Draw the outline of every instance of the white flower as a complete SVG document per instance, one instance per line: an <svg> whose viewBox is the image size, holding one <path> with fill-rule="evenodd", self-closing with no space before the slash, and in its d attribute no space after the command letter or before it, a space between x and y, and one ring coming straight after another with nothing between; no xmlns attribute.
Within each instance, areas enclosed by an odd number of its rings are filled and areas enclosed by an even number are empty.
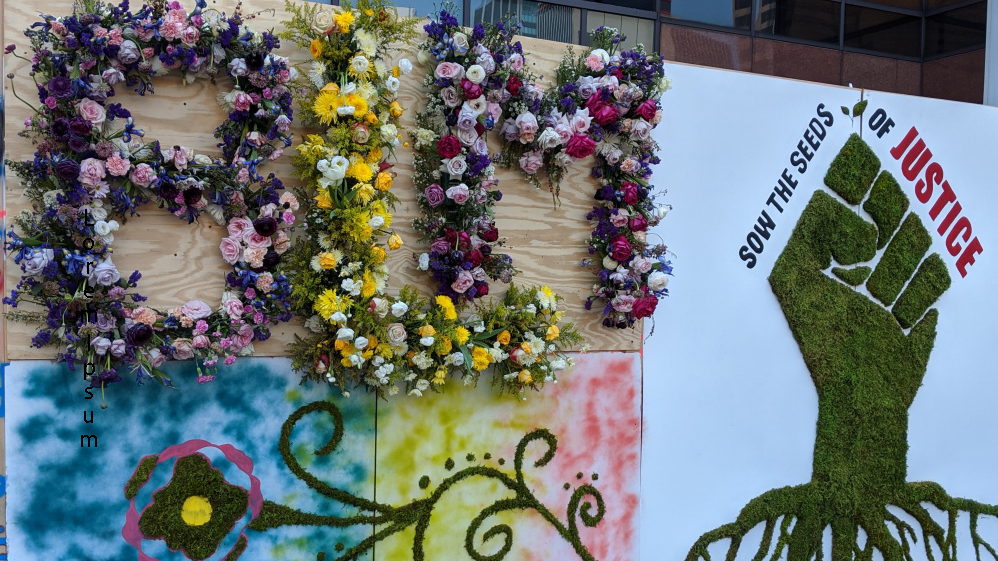
<svg viewBox="0 0 998 561"><path fill-rule="evenodd" d="M482 115L487 110L488 106L485 96L481 96L478 98L465 102L465 105L471 109L477 115Z"/></svg>
<svg viewBox="0 0 998 561"><path fill-rule="evenodd" d="M320 89L325 86L325 77L326 65L322 62L314 60L308 74L309 79L316 88Z"/></svg>
<svg viewBox="0 0 998 561"><path fill-rule="evenodd" d="M356 111L356 107L351 105L342 105L337 108L337 114L341 116L349 116L354 115Z"/></svg>
<svg viewBox="0 0 998 561"><path fill-rule="evenodd" d="M649 288L654 291L659 291L665 289L669 281L668 275L660 271L654 271L649 276L647 282Z"/></svg>
<svg viewBox="0 0 998 561"><path fill-rule="evenodd" d="M430 60L428 53L424 50L417 51L417 62L424 65L428 64Z"/></svg>
<svg viewBox="0 0 998 561"><path fill-rule="evenodd" d="M382 138L385 142L388 142L394 145L398 145L398 134L397 127L392 124L387 124L382 126L380 130Z"/></svg>
<svg viewBox="0 0 998 561"><path fill-rule="evenodd" d="M351 66L354 71L358 74L366 73L370 66L370 61L364 56L360 55L355 57L351 61Z"/></svg>
<svg viewBox="0 0 998 561"><path fill-rule="evenodd" d="M453 37L453 41L455 46L466 51L469 47L469 44L467 35L460 32L456 32Z"/></svg>
<svg viewBox="0 0 998 561"><path fill-rule="evenodd" d="M394 317L401 318L409 309L408 305L404 302L397 302L391 305L391 312Z"/></svg>
<svg viewBox="0 0 998 561"><path fill-rule="evenodd" d="M389 395L392 396L397 395L400 391L399 387L396 385L392 385L389 389Z"/></svg>
<svg viewBox="0 0 998 561"><path fill-rule="evenodd" d="M345 278L341 283L341 288L346 292L353 296L359 295L362 289L362 283L354 281L352 278Z"/></svg>
<svg viewBox="0 0 998 561"><path fill-rule="evenodd" d="M420 342L421 344L428 347L433 345L436 339L432 336L421 337Z"/></svg>
<svg viewBox="0 0 998 561"><path fill-rule="evenodd" d="M343 323L347 321L347 316L342 312L337 311L330 316L329 321L336 323Z"/></svg>
<svg viewBox="0 0 998 561"><path fill-rule="evenodd" d="M304 322L305 327L315 333L322 333L322 328L321 319L318 315L314 315Z"/></svg>
<svg viewBox="0 0 998 561"><path fill-rule="evenodd" d="M590 55L597 55L601 60L604 64L609 63L610 59L609 53L606 50L602 49L595 49L590 52Z"/></svg>
<svg viewBox="0 0 998 561"><path fill-rule="evenodd" d="M424 370L432 365L433 360L429 357L426 351L421 351L412 357L413 364L414 364L419 368Z"/></svg>
<svg viewBox="0 0 998 561"><path fill-rule="evenodd" d="M550 367L552 371L559 371L567 369L567 363L565 359L559 358L550 362Z"/></svg>
<svg viewBox="0 0 998 561"><path fill-rule="evenodd" d="M392 92L396 92L400 87L400 83L399 79L393 76L389 76L385 83L386 87Z"/></svg>
<svg viewBox="0 0 998 561"><path fill-rule="evenodd" d="M546 128L537 139L537 141L540 147L545 150L551 149L561 144L561 137L551 128Z"/></svg>
<svg viewBox="0 0 998 561"><path fill-rule="evenodd" d="M360 50L370 57L374 57L376 53L378 45L378 41L376 36L365 29L357 29L354 33L354 38Z"/></svg>
<svg viewBox="0 0 998 561"><path fill-rule="evenodd" d="M354 336L354 331L349 328L343 327L338 330L336 334L336 338L340 340L349 341L353 340Z"/></svg>
<svg viewBox="0 0 998 561"><path fill-rule="evenodd" d="M481 84L486 77L486 73L484 69L481 65L477 64L473 64L467 69L466 74L467 79L472 82L476 84Z"/></svg>
<svg viewBox="0 0 998 561"><path fill-rule="evenodd" d="M418 261L418 269L424 271L428 270L429 264L429 253L424 253L419 256Z"/></svg>
<svg viewBox="0 0 998 561"><path fill-rule="evenodd" d="M382 227L385 222L384 217L375 215L368 221L368 225L373 229L376 230Z"/></svg>
<svg viewBox="0 0 998 561"><path fill-rule="evenodd" d="M400 70L403 75L407 75L411 73L413 69L413 66L410 60L406 58L403 58L398 61L398 65Z"/></svg>
<svg viewBox="0 0 998 561"><path fill-rule="evenodd" d="M459 352L455 352L450 354L445 357L445 364L457 366L461 366L464 365L464 357L463 353Z"/></svg>
<svg viewBox="0 0 998 561"><path fill-rule="evenodd" d="M348 95L357 91L357 86L355 82L350 82L342 88L341 93L344 95Z"/></svg>
<svg viewBox="0 0 998 561"><path fill-rule="evenodd" d="M367 345L369 341L366 337L361 336L356 338L354 342L354 346L359 349L364 349Z"/></svg>
<svg viewBox="0 0 998 561"><path fill-rule="evenodd" d="M408 394L409 396L416 397L420 397L422 396L422 392L416 389L412 389ZM419 53L422 54L422 51Z"/></svg>
<svg viewBox="0 0 998 561"><path fill-rule="evenodd" d="M529 314L536 314L536 307L532 303L527 305L524 309L525 312Z"/></svg>
<svg viewBox="0 0 998 561"><path fill-rule="evenodd" d="M429 383L426 379L421 379L417 381L416 386L420 391L424 391L429 388Z"/></svg>
<svg viewBox="0 0 998 561"><path fill-rule="evenodd" d="M618 262L613 259L610 255L604 257L602 264L604 269L611 270L615 270L619 264Z"/></svg>

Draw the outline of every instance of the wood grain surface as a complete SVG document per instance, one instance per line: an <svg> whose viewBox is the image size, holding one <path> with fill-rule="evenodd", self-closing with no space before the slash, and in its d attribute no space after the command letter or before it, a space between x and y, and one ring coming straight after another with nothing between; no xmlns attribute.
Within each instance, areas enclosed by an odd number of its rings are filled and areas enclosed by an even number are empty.
<svg viewBox="0 0 998 561"><path fill-rule="evenodd" d="M532 187L515 169L498 173L503 199L495 207L500 234L508 240L506 250L522 272L515 280L519 285L547 284L566 298L567 321L574 321L593 350L637 351L641 346L641 324L632 330L603 329L598 312L585 312L583 303L593 284L593 272L580 264L588 255L585 243L591 230L585 216L592 206L595 183L589 175L591 160L577 163L562 182L561 206L554 209L549 192ZM225 230L209 219L190 225L163 210L147 206L116 233L113 260L124 276L137 269L144 274L137 291L149 298L148 304L159 309L171 308L195 297L216 306L220 299L227 267L220 257L218 246ZM149 139L193 147L198 153L218 154L212 132L226 117L215 101L217 92L230 90L232 81L221 77L216 85L202 79L185 87L176 73L157 79L153 95L140 96L123 90L115 100L125 104ZM394 226L407 244L388 259L392 273L389 292L395 292L405 284L415 284L430 292L426 274L415 269L413 255L424 251L410 222L418 213L412 180L412 148L400 147L397 151L399 174L392 191L400 198ZM3 12L5 43L15 43L22 55L28 47L22 31L38 18L36 13L71 14L72 3L66 0L44 1L7 2ZM34 147L18 134L31 111L10 94L10 81L5 81L7 158L31 159ZM548 87L567 44L521 37L530 66ZM7 359L52 358L56 349L29 347L36 326L4 322ZM398 96L406 110L400 130L415 126L413 115L426 98L422 89L423 69L418 66L402 83ZM256 345L256 355L273 356L285 354L285 344L304 331L299 321L275 327L271 340ZM6 55L6 72L14 72L17 93L34 103L33 82L23 61ZM8 173L6 195L8 217L30 207L15 176ZM289 18L283 9L261 11L249 25L257 29L281 29L280 20ZM287 184L293 184L289 151L279 161L266 164L265 173L275 173ZM298 62L308 61L309 55L286 42L277 52ZM4 264L7 292L20 278L20 269L9 259ZM247 13L278 3L250 0L241 3ZM227 0L212 6L230 13L236 2ZM493 283L491 297L500 298L504 291L501 283ZM314 132L293 126L296 145L303 134ZM491 150L499 151L498 134L492 134Z"/></svg>

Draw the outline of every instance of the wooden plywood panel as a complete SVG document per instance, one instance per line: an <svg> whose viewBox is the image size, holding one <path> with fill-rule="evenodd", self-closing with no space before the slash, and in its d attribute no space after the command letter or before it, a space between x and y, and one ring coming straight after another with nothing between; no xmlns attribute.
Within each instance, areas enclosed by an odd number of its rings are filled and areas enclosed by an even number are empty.
<svg viewBox="0 0 998 561"><path fill-rule="evenodd" d="M592 286L592 272L579 264L588 255L585 243L591 230L584 216L592 208L595 185L588 172L592 161L582 161L571 170L563 182L562 207L553 208L550 195L531 186L515 171L502 171L497 175L505 198L495 207L500 231L508 241L507 249L522 274L516 278L520 284L548 284L566 298L566 309L594 350L639 350L641 342L640 325L634 330L607 330L601 326L599 314L585 311L582 305ZM114 243L114 260L121 272L142 271L139 292L149 297L149 305L165 310L197 297L213 305L219 302L226 270L217 249L225 230L208 219L192 226L164 211L147 206L139 217L122 226ZM184 87L177 75L157 79L155 95L119 94L149 138L193 147L197 152L218 153L212 131L226 116L214 100L216 92L232 87L229 79L219 79L217 87L203 79ZM430 293L426 275L414 268L413 255L425 250L410 225L418 211L412 182L412 149L397 149L399 176L393 189L401 200L396 210L395 228L408 245L389 259L392 276L390 293L406 283L421 285ZM38 10L53 14L71 14L71 1L42 2L34 1L7 5L4 12L5 36L24 53L27 43L21 32L37 19ZM531 67L548 87L567 44L522 37ZM5 127L9 159L31 159L33 151L31 144L16 135L31 110L9 95ZM29 347L35 326L10 323L6 345L10 359L51 358L55 352L53 348L37 349ZM407 108L401 128L414 127L414 113L426 98L422 88L423 69L418 69L405 79L399 93L401 103ZM258 356L283 355L285 344L304 331L299 322L274 327L272 340L255 345ZM8 177L7 212L12 215L29 207L16 177ZM30 92L33 86L23 61L7 56L7 72L14 72L18 93ZM280 29L279 20L287 18L285 11L268 9L251 22L255 29ZM264 168L293 185L289 153ZM308 53L286 44L277 52L297 62L308 61ZM4 266L8 286L17 282L21 270L8 260ZM242 2L246 13L275 5L261 0ZM217 9L232 11L235 2L219 2ZM292 128L297 140L310 131L296 127ZM502 297L501 285L494 283L492 297ZM501 147L495 139L489 146L494 151Z"/></svg>

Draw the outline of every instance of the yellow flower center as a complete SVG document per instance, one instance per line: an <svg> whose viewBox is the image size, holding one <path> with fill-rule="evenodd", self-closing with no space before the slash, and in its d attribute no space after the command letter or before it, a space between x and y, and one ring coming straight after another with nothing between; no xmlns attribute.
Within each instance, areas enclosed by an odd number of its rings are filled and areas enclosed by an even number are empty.
<svg viewBox="0 0 998 561"><path fill-rule="evenodd" d="M182 505L181 516L184 522L190 526L200 526L205 524L211 520L212 508L207 498L200 496L189 496Z"/></svg>

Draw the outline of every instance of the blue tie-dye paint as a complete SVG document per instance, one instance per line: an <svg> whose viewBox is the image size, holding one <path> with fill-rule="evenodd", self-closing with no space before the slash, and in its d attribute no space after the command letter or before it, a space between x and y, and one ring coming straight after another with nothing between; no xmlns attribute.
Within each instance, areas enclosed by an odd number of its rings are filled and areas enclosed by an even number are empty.
<svg viewBox="0 0 998 561"><path fill-rule="evenodd" d="M200 386L192 382L196 375L191 363L171 363L164 369L180 388L176 392L150 383L138 387L122 381L107 392L110 408L101 411L99 398L84 401L83 380L63 367L44 362L16 362L7 367L12 400L7 424L8 510L10 546L18 560L48 559L100 561L135 560L138 554L120 536L129 502L123 498L123 488L142 456L159 453L168 446L198 437L216 444L229 443L244 451L254 462L253 474L260 478L264 498L312 513L354 515L357 510L329 501L311 490L287 470L277 448L282 423L296 408L316 400L332 399L343 414L346 432L338 450L328 456L315 456L310 453L325 444L334 429L331 418L319 413L300 420L291 439L301 461L310 458L309 471L323 480L358 496L373 498L375 396L331 397L327 385L300 385L286 359L241 359L235 367L224 369L216 381ZM315 560L318 550L333 554L336 542L351 546L371 534L368 526L344 530L288 527L261 533L248 531L249 544L243 560ZM162 463L135 499L139 511L150 502L152 492L170 480L173 462ZM248 478L213 450L204 452L231 483L248 486ZM161 559L184 559L181 553L170 553L162 542L146 541L143 546L147 553ZM215 558L223 556L239 535L235 529L217 550ZM80 434L96 435L97 447L80 447ZM94 412L93 424L80 421L81 411Z"/></svg>

